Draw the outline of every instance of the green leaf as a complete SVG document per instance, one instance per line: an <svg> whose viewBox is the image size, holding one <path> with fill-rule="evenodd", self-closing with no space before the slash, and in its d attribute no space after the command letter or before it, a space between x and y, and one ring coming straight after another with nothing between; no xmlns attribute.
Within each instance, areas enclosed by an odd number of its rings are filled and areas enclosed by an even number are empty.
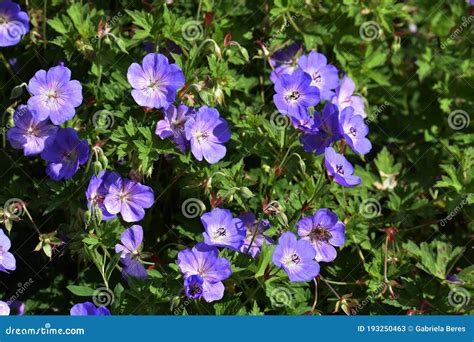
<svg viewBox="0 0 474 342"><path fill-rule="evenodd" d="M68 285L67 288L69 291L78 296L88 297L92 296L95 290L89 287L83 286L72 285Z"/></svg>

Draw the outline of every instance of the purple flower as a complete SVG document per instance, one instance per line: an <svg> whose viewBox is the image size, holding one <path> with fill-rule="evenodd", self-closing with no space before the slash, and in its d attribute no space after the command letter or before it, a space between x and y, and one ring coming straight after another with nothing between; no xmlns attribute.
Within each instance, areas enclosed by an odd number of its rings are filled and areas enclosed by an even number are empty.
<svg viewBox="0 0 474 342"><path fill-rule="evenodd" d="M201 216L201 221L205 228L205 232L203 234L205 243L210 246L226 247L238 251L243 244L246 233L242 226L242 222L240 219L232 217L232 213L228 209L215 208L212 211Z"/></svg>
<svg viewBox="0 0 474 342"><path fill-rule="evenodd" d="M142 65L134 63L129 67L127 75L128 81L132 87L132 96L138 105L151 108L166 108L176 99L176 91L184 85L185 80L183 72L177 64L169 64L168 58L161 54L149 53L144 57Z"/></svg>
<svg viewBox="0 0 474 342"><path fill-rule="evenodd" d="M143 240L143 230L141 226L137 225L133 225L133 226L125 230L122 234L120 239L122 244L115 244L115 252L121 254L120 260L124 266L122 272L125 279L129 276L144 280L147 278L147 273L145 268L139 259Z"/></svg>
<svg viewBox="0 0 474 342"><path fill-rule="evenodd" d="M446 281L453 284L460 285L464 285L464 281L463 281L457 277L457 275L452 273L448 273L446 277Z"/></svg>
<svg viewBox="0 0 474 342"><path fill-rule="evenodd" d="M308 281L314 278L319 274L320 268L319 264L314 260L316 253L310 242L306 240L297 240L296 235L290 232L285 232L279 239L278 244L275 248L272 256L272 260L275 265L284 269L288 275L291 282L303 282Z"/></svg>
<svg viewBox="0 0 474 342"><path fill-rule="evenodd" d="M363 155L368 153L372 147L371 143L366 137L369 131L368 126L364 123L364 119L362 116L354 114L354 109L351 107L347 107L342 110L340 117L340 129L341 133L345 139L348 144L355 152Z"/></svg>
<svg viewBox="0 0 474 342"><path fill-rule="evenodd" d="M245 237L243 245L240 248L240 252L245 253L249 253L252 257L256 258L260 253L261 248L265 241L269 244L273 244L273 240L268 237L264 235L264 232L270 228L271 226L268 220L257 221L255 214L251 213L246 213L239 216L239 218L242 222L245 233Z"/></svg>
<svg viewBox="0 0 474 342"><path fill-rule="evenodd" d="M13 314L20 316L24 315L25 308L25 304L22 302L18 300L13 300L10 304L10 310L13 311Z"/></svg>
<svg viewBox="0 0 474 342"><path fill-rule="evenodd" d="M341 137L339 125L339 114L336 106L327 102L323 109L322 116L321 119L315 111L313 132L309 131L301 136L300 140L306 152L314 152L318 155L322 154L327 146L328 147L334 142L338 141Z"/></svg>
<svg viewBox="0 0 474 342"><path fill-rule="evenodd" d="M195 117L189 117L185 125L185 131L186 139L190 140L191 151L195 158L201 162L203 158L211 164L216 163L226 155L226 148L223 144L230 140L231 133L226 120L220 117L219 112L214 108L203 106L198 111Z"/></svg>
<svg viewBox="0 0 474 342"><path fill-rule="evenodd" d="M154 202L154 195L153 190L149 187L125 178L118 178L109 186L109 192L106 196L104 202L105 207L109 213L114 214L121 213L123 219L127 222L134 222L142 220L145 214L144 209L150 208Z"/></svg>
<svg viewBox="0 0 474 342"><path fill-rule="evenodd" d="M115 172L105 171L105 170L100 172L98 176L94 175L91 177L88 188L86 192L86 196L88 201L88 208L96 206L101 210L102 214L102 220L107 221L116 217L116 215L109 213L105 207L104 202L105 197L109 193L109 189L110 185L114 183L121 176Z"/></svg>
<svg viewBox="0 0 474 342"><path fill-rule="evenodd" d="M38 120L42 121L49 117L53 124L59 125L74 117L75 113L75 107L77 107L83 102L82 91L82 87L80 82L76 80L71 80L71 70L64 66L60 65L51 68L47 71L43 70L39 70L29 82L28 89L32 96L28 101L28 106L32 111L33 116Z"/></svg>
<svg viewBox="0 0 474 342"><path fill-rule="evenodd" d="M270 56L269 60L274 70L272 72L270 76L270 80L274 83L283 75L292 73L296 69L294 65L296 56L301 49L302 51L302 44L295 42L285 48L276 51Z"/></svg>
<svg viewBox="0 0 474 342"><path fill-rule="evenodd" d="M232 274L230 262L227 259L218 257L218 251L216 247L210 246L203 243L198 243L191 249L184 250L178 253L178 265L185 278L185 292L188 297L196 299L202 297L206 302L210 302L221 299L224 293L224 286L222 281L226 279Z"/></svg>
<svg viewBox="0 0 474 342"><path fill-rule="evenodd" d="M172 138L182 153L186 152L187 147L189 143L186 138L184 130L184 127L187 120L194 112L193 108L189 108L185 105L181 104L177 107L171 105L165 110L163 120L158 121L155 133L157 135L162 139L173 137Z"/></svg>
<svg viewBox="0 0 474 342"><path fill-rule="evenodd" d="M30 28L29 23L29 18L27 13L21 10L19 5L9 0L0 2L0 47L4 47L11 46L15 45L19 43L23 35L29 32Z"/></svg>
<svg viewBox="0 0 474 342"><path fill-rule="evenodd" d="M297 223L298 235L304 240L310 241L316 252L316 261L321 262L329 262L334 260L337 254L336 249L332 246L339 247L345 243L345 225L340 221L335 213L325 208L321 208L312 216L306 217L302 219Z"/></svg>
<svg viewBox="0 0 474 342"><path fill-rule="evenodd" d="M320 91L320 96L322 100L331 100L334 95L333 90L339 86L339 78L338 71L336 67L327 63L326 57L322 54L312 51L307 56L305 55L300 56L298 60L298 65L303 71L311 76L312 80L311 85L317 87Z"/></svg>
<svg viewBox="0 0 474 342"><path fill-rule="evenodd" d="M283 114L287 114L291 117L299 118L305 116L309 107L317 105L320 101L319 90L318 88L310 85L312 81L311 77L300 69L298 69L290 75L282 75L275 83L275 89L276 93L273 98L275 104L279 112Z"/></svg>
<svg viewBox="0 0 474 342"><path fill-rule="evenodd" d="M0 301L0 316L9 316L10 314L10 308L6 302L2 301Z"/></svg>
<svg viewBox="0 0 474 342"><path fill-rule="evenodd" d="M4 232L0 228L0 270L1 272L10 273L7 271L14 271L16 268L16 262L15 258L12 253L9 252L11 245L10 239L6 236Z"/></svg>
<svg viewBox="0 0 474 342"><path fill-rule="evenodd" d="M197 299L201 298L203 295L203 287L204 281L202 277L198 275L192 275L190 276L185 278L184 283L184 285L185 293L188 298Z"/></svg>
<svg viewBox="0 0 474 342"><path fill-rule="evenodd" d="M52 140L57 131L57 127L50 125L47 120L39 121L34 118L28 107L24 105L20 105L15 111L13 118L15 127L9 129L7 133L7 137L13 148L19 149L23 149L25 157L38 154L44 150L46 142Z"/></svg>
<svg viewBox="0 0 474 342"><path fill-rule="evenodd" d="M334 177L334 181L339 184L343 186L350 187L355 187L361 183L361 179L353 174L354 170L353 166L347 161L345 157L341 154L336 153L332 147L327 147L325 150L325 163L327 170L330 175Z"/></svg>
<svg viewBox="0 0 474 342"><path fill-rule="evenodd" d="M364 102L362 98L358 96L352 96L355 90L355 84L353 80L346 75L342 79L340 86L336 90L336 95L332 99L332 103L338 106L339 112L340 112L345 108L350 106L354 108L355 115L359 115L366 119L367 115L364 110Z"/></svg>
<svg viewBox="0 0 474 342"><path fill-rule="evenodd" d="M85 302L83 303L79 303L74 305L70 310L70 315L73 316L107 316L111 315L109 310L105 307L104 306L98 307L96 307L93 303L89 302Z"/></svg>
<svg viewBox="0 0 474 342"><path fill-rule="evenodd" d="M87 162L89 155L89 150L87 140L80 140L76 131L72 128L60 128L56 134L54 140L47 144L45 148L41 154L41 158L48 162L46 172L50 178L56 181L69 179L75 175L80 165L84 164Z"/></svg>

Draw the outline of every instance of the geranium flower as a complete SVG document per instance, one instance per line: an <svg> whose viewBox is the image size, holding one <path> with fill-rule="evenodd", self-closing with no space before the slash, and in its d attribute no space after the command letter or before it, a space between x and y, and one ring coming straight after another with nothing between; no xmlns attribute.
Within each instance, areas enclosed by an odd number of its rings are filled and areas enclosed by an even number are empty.
<svg viewBox="0 0 474 342"><path fill-rule="evenodd" d="M25 309L25 303L22 302L18 300L14 300L9 303L10 310L10 314L12 311L14 315L20 316L24 315Z"/></svg>
<svg viewBox="0 0 474 342"><path fill-rule="evenodd" d="M321 208L313 216L309 216L302 219L297 223L298 234L302 239L310 241L316 252L316 261L321 262L328 262L332 261L336 258L337 254L335 247L339 247L343 245L345 241L345 225L340 221L335 213L325 208Z"/></svg>
<svg viewBox="0 0 474 342"><path fill-rule="evenodd" d="M252 257L256 258L260 253L261 248L265 240L267 244L273 244L273 240L270 238L264 235L264 232L272 226L268 220L257 221L255 214L251 213L240 214L239 218L242 222L242 225L245 232L244 244L240 248L240 252L245 253L249 253Z"/></svg>
<svg viewBox="0 0 474 342"><path fill-rule="evenodd" d="M354 114L354 109L351 107L347 107L342 110L340 116L340 129L341 133L348 144L355 152L363 155L368 153L371 150L372 146L371 142L366 137L369 131L368 126L364 123L364 119L362 116Z"/></svg>
<svg viewBox="0 0 474 342"><path fill-rule="evenodd" d="M111 172L105 170L100 172L98 176L94 175L91 177L86 194L89 210L93 206L97 206L101 210L102 214L102 220L107 221L116 217L116 214L112 214L108 212L104 204L104 200L106 196L109 192L110 185L114 183L121 176L115 172Z"/></svg>
<svg viewBox="0 0 474 342"><path fill-rule="evenodd" d="M147 278L147 273L145 268L139 260L143 241L143 230L141 226L137 225L133 225L133 226L125 230L122 234L120 239L122 244L115 244L115 252L121 254L120 261L124 266L122 273L125 278L129 276L144 280Z"/></svg>
<svg viewBox="0 0 474 342"><path fill-rule="evenodd" d="M187 147L189 143L186 138L184 130L184 127L187 120L194 112L193 108L189 108L185 105L181 104L177 107L170 105L164 112L164 117L162 120L158 121L155 133L157 135L162 139L173 137L172 138L182 153L186 152Z"/></svg>
<svg viewBox="0 0 474 342"><path fill-rule="evenodd" d="M320 268L319 264L314 260L316 253L310 242L306 240L297 240L296 235L290 232L285 232L279 239L278 244L275 248L272 257L272 261L275 265L284 269L288 275L291 282L303 282L308 281L314 278L319 274Z"/></svg>
<svg viewBox="0 0 474 342"><path fill-rule="evenodd" d="M89 302L85 302L83 303L79 303L74 305L70 310L70 315L73 316L107 316L111 315L109 310L105 307L104 306L98 307L96 307L94 303Z"/></svg>
<svg viewBox="0 0 474 342"><path fill-rule="evenodd" d="M216 247L207 245L203 243L198 243L191 249L187 249L179 252L177 262L180 270L183 274L185 279L184 283L186 295L190 298L198 299L202 297L206 302L210 302L218 300L222 298L224 293L224 286L222 281L226 279L232 274L230 262L227 259L218 257L218 251Z"/></svg>
<svg viewBox="0 0 474 342"><path fill-rule="evenodd" d="M334 177L334 181L339 184L343 186L350 187L355 187L361 183L361 179L353 174L354 170L353 166L347 161L345 157L341 154L336 153L332 147L327 147L325 150L325 165L329 174Z"/></svg>
<svg viewBox="0 0 474 342"><path fill-rule="evenodd" d="M22 11L19 5L9 0L0 2L0 47L4 47L11 46L18 44L23 36L30 31L29 20L28 14L26 12Z"/></svg>
<svg viewBox="0 0 474 342"><path fill-rule="evenodd" d="M76 131L72 128L60 128L57 132L53 141L47 144L45 148L41 154L41 158L49 163L47 167L46 172L50 178L56 181L69 179L75 175L80 165L84 164L87 162L89 155L89 150L87 140L80 140Z"/></svg>
<svg viewBox="0 0 474 342"><path fill-rule="evenodd" d="M294 65L295 63L295 59L299 51L303 49L302 44L297 42L295 42L284 48L276 51L270 56L269 61L273 68L273 70L270 76L270 79L274 84L280 76L287 74L291 74L296 69Z"/></svg>
<svg viewBox="0 0 474 342"><path fill-rule="evenodd" d="M57 127L50 125L47 120L39 121L34 118L27 106L21 105L14 111L13 119L15 127L10 128L7 133L7 138L14 149L23 149L24 155L27 156L35 155L40 153L44 150L46 142L52 140L57 131Z"/></svg>
<svg viewBox="0 0 474 342"><path fill-rule="evenodd" d="M322 115L321 119L315 112L314 121L313 132L309 131L301 136L300 140L303 145L304 150L307 152L314 152L318 155L322 154L327 146L328 147L334 142L338 141L341 137L339 125L339 114L336 106L327 102L323 109Z"/></svg>
<svg viewBox="0 0 474 342"><path fill-rule="evenodd" d="M150 208L154 202L154 195L153 190L149 187L125 178L118 178L109 186L109 191L104 200L105 207L109 213L114 214L121 213L123 219L127 222L134 222L142 220L145 214L144 209Z"/></svg>
<svg viewBox="0 0 474 342"><path fill-rule="evenodd" d="M287 114L291 117L301 118L305 116L309 107L317 105L320 101L319 88L310 85L312 81L311 77L300 69L298 69L290 75L282 75L275 83L275 89L276 93L273 97L274 102L279 112L283 114Z"/></svg>
<svg viewBox="0 0 474 342"><path fill-rule="evenodd" d="M195 158L201 162L203 158L211 164L216 163L226 155L226 148L223 144L230 140L231 133L226 120L220 117L219 112L214 108L203 106L198 111L195 117L189 117L185 125L185 131L186 139L190 140L191 151Z"/></svg>
<svg viewBox="0 0 474 342"><path fill-rule="evenodd" d="M71 70L64 66L60 65L51 68L47 71L43 70L39 70L29 82L28 89L32 96L28 101L28 106L32 111L33 116L38 120L44 120L50 118L53 124L59 125L73 118L75 114L75 107L77 107L83 102L82 91L82 87L80 82L76 80L71 80Z"/></svg>
<svg viewBox="0 0 474 342"><path fill-rule="evenodd" d="M311 85L317 87L320 91L320 96L322 100L331 100L334 95L334 91L339 85L339 78L338 71L336 67L327 63L326 57L322 54L312 51L307 55L301 55L298 60L298 65L303 71L311 76L312 80Z"/></svg>
<svg viewBox="0 0 474 342"><path fill-rule="evenodd" d="M8 251L10 250L11 244L10 240L4 232L0 228L0 270L1 272L10 273L7 271L14 271L16 268L16 261L14 255Z"/></svg>
<svg viewBox="0 0 474 342"><path fill-rule="evenodd" d="M10 308L6 302L2 301L0 301L0 316L9 316L10 314Z"/></svg>
<svg viewBox="0 0 474 342"><path fill-rule="evenodd" d="M205 243L210 246L226 247L238 251L244 242L245 234L245 230L241 228L243 225L240 219L232 217L232 213L228 209L215 208L211 212L203 214L201 217L201 221L205 228L205 232L203 234Z"/></svg>
<svg viewBox="0 0 474 342"><path fill-rule="evenodd" d="M161 54L151 53L145 56L141 65L137 63L130 64L127 74L128 81L132 87L132 96L137 104L144 107L155 108L167 108L176 99L176 91L184 85L185 81L184 75L180 67L176 64L169 64L168 58Z"/></svg>
<svg viewBox="0 0 474 342"><path fill-rule="evenodd" d="M345 108L350 106L354 108L355 115L359 115L366 119L367 115L364 110L364 102L362 98L358 96L353 96L355 89L355 84L353 80L349 77L345 75L342 80L340 86L335 91L336 95L332 98L331 102L336 105L337 105L340 112Z"/></svg>

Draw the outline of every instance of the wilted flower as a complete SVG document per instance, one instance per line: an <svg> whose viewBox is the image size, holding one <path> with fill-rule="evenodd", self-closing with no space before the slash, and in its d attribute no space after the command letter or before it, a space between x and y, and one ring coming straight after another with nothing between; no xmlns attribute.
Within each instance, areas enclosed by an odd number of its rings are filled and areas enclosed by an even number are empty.
<svg viewBox="0 0 474 342"><path fill-rule="evenodd" d="M270 79L274 84L280 76L287 74L290 74L296 69L294 65L295 63L295 59L299 51L302 50L302 44L297 42L296 42L282 49L277 50L270 56L269 61L273 68L273 70L270 76Z"/></svg>
<svg viewBox="0 0 474 342"><path fill-rule="evenodd" d="M270 222L267 220L257 221L255 214L251 213L246 213L239 216L239 218L242 222L242 226L245 232L245 237L243 245L240 248L240 252L249 254L255 258L259 255L261 248L264 243L270 244L274 243L272 239L264 235L264 232L271 227Z"/></svg>
<svg viewBox="0 0 474 342"><path fill-rule="evenodd" d="M83 102L82 91L82 87L80 82L76 80L71 80L71 70L63 65L59 65L51 68L47 71L40 69L28 83L28 89L32 96L28 101L28 106L31 110L32 114L36 119L41 121L50 118L53 124L59 125L74 117L75 113L75 107L77 107Z"/></svg>
<svg viewBox="0 0 474 342"><path fill-rule="evenodd" d="M99 173L99 175L93 175L90 180L88 188L86 194L89 210L93 206L97 206L101 211L103 220L107 221L116 217L116 215L108 212L103 202L106 196L109 192L110 185L114 183L121 176L115 172L112 172L104 170Z"/></svg>
<svg viewBox="0 0 474 342"><path fill-rule="evenodd" d="M50 178L56 181L62 180L66 180L74 176L80 165L84 164L87 162L89 155L89 150L87 140L80 140L76 131L72 128L60 128L57 132L53 141L47 144L44 150L41 154L41 158L49 163L47 167L46 172Z"/></svg>
<svg viewBox="0 0 474 342"><path fill-rule="evenodd" d="M202 215L201 220L205 228L205 232L203 234L205 243L211 246L226 247L238 251L243 244L246 233L244 229L242 229L242 222L240 219L232 217L232 213L227 209L215 208L210 212Z"/></svg>
<svg viewBox="0 0 474 342"><path fill-rule="evenodd" d="M122 234L120 239L122 244L115 244L115 252L121 254L120 260L124 266L122 273L125 277L131 276L140 279L145 280L147 277L147 273L145 268L139 259L143 241L143 230L141 226L137 225L133 225L133 226L125 230Z"/></svg>
<svg viewBox="0 0 474 342"><path fill-rule="evenodd" d="M170 105L164 112L164 118L158 122L156 127L155 134L159 136L162 139L173 137L172 138L182 153L186 152L187 147L189 143L186 139L184 130L185 124L187 120L194 112L193 108L189 108L185 105L181 104L177 107Z"/></svg>
<svg viewBox="0 0 474 342"><path fill-rule="evenodd" d="M336 67L327 63L326 57L322 54L312 51L307 55L301 55L298 60L298 65L303 71L311 76L312 80L311 85L317 87L320 91L321 100L331 100L334 95L334 91L339 85L339 78L338 71Z"/></svg>
<svg viewBox="0 0 474 342"><path fill-rule="evenodd" d="M298 234L302 239L310 241L316 252L316 261L321 262L328 262L333 261L337 255L336 249L332 246L339 247L345 243L345 225L340 221L338 219L336 214L328 209L322 208L317 211L313 216L309 216L302 219L297 223Z"/></svg>
<svg viewBox="0 0 474 342"><path fill-rule="evenodd" d="M70 315L73 316L107 316L111 315L109 310L105 307L104 306L98 307L96 307L93 303L89 302L85 302L83 303L79 303L74 305L70 310Z"/></svg>
<svg viewBox="0 0 474 342"><path fill-rule="evenodd" d="M334 177L334 181L339 184L343 186L350 187L355 187L361 183L361 179L353 174L354 170L353 166L349 163L345 157L341 154L336 153L332 147L325 148L325 163L327 170L330 175Z"/></svg>
<svg viewBox="0 0 474 342"><path fill-rule="evenodd" d="M127 78L133 88L132 92L132 96L138 105L151 108L167 108L176 99L176 91L184 85L185 80L184 75L180 67L176 64L169 64L168 58L161 54L151 53L145 56L141 65L137 63L133 63L128 69Z"/></svg>
<svg viewBox="0 0 474 342"><path fill-rule="evenodd" d="M184 282L186 295L190 298L196 299L201 297L208 302L216 301L222 298L224 293L224 286L222 281L226 279L232 274L230 262L227 259L218 257L218 251L216 247L210 246L203 243L198 243L191 249L184 250L178 253L178 265L185 278Z"/></svg>
<svg viewBox="0 0 474 342"><path fill-rule="evenodd" d="M104 200L105 207L109 213L116 214L120 212L125 222L134 222L142 220L145 214L144 209L150 208L154 202L154 195L153 190L149 187L125 178L118 178L109 186L109 191Z"/></svg>
<svg viewBox="0 0 474 342"><path fill-rule="evenodd" d="M314 278L319 274L320 268L319 264L314 260L316 253L310 242L306 240L297 240L296 235L290 232L285 232L279 239L278 244L275 248L272 256L272 260L275 265L284 269L288 275L291 282L303 282L308 281Z"/></svg>
<svg viewBox="0 0 474 342"><path fill-rule="evenodd" d="M15 127L10 128L7 133L7 138L14 149L23 149L24 155L27 156L35 155L40 153L44 150L46 142L52 140L57 131L57 127L49 124L48 120L40 121L34 118L27 106L21 104L15 111L13 117Z"/></svg>
<svg viewBox="0 0 474 342"><path fill-rule="evenodd" d="M19 43L23 35L29 32L30 28L29 23L29 18L27 13L21 10L19 5L9 0L0 2L0 47L4 47L11 46L15 45Z"/></svg>
<svg viewBox="0 0 474 342"><path fill-rule="evenodd" d="M190 141L191 151L195 158L200 161L204 159L211 164L217 163L220 160L226 155L226 148L223 144L230 140L231 133L226 120L220 117L219 112L214 108L203 106L198 111L195 117L189 117L185 125L185 132L186 138Z"/></svg>
<svg viewBox="0 0 474 342"><path fill-rule="evenodd" d="M323 109L322 115L321 119L316 112L314 117L313 132L309 131L301 136L300 140L306 152L314 152L318 155L322 154L327 146L328 147L334 142L338 141L341 137L339 125L339 114L336 106L327 102Z"/></svg>
<svg viewBox="0 0 474 342"><path fill-rule="evenodd" d="M11 245L10 239L8 238L4 232L0 228L0 270L1 272L10 273L7 271L14 271L16 268L16 262L15 258L12 253L9 252Z"/></svg>

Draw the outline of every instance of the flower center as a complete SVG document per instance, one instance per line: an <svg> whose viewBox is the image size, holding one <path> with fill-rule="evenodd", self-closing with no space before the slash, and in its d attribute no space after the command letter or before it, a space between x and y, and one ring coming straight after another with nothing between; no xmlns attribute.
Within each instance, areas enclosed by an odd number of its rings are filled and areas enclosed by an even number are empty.
<svg viewBox="0 0 474 342"><path fill-rule="evenodd" d="M29 127L26 133L27 133L28 136L36 136L36 129L33 127Z"/></svg>
<svg viewBox="0 0 474 342"><path fill-rule="evenodd" d="M173 120L171 123L171 127L174 132L177 133L182 133L184 129L184 122L180 120Z"/></svg>
<svg viewBox="0 0 474 342"><path fill-rule="evenodd" d="M291 267L296 265L300 263L301 261L301 260L300 256L296 253L294 251L294 253L286 257L286 260L284 260L284 264L288 267Z"/></svg>
<svg viewBox="0 0 474 342"><path fill-rule="evenodd" d="M202 140L206 140L209 136L208 132L205 132L197 131L195 135L195 136L199 143Z"/></svg>
<svg viewBox="0 0 474 342"><path fill-rule="evenodd" d="M226 236L226 231L225 227L219 227L216 231L214 235L214 238L217 239L221 237L222 237Z"/></svg>
<svg viewBox="0 0 474 342"><path fill-rule="evenodd" d="M7 17L3 16L0 15L0 25L3 25L8 23L9 21Z"/></svg>
<svg viewBox="0 0 474 342"><path fill-rule="evenodd" d="M342 175L344 175L344 170L342 165L336 165L336 172Z"/></svg>
<svg viewBox="0 0 474 342"><path fill-rule="evenodd" d="M354 127L350 127L349 131L349 135L350 134L354 137L356 137L357 131Z"/></svg>
<svg viewBox="0 0 474 342"><path fill-rule="evenodd" d="M315 83L319 83L321 80L321 76L318 72L314 72L316 73L313 73L312 78Z"/></svg>
<svg viewBox="0 0 474 342"><path fill-rule="evenodd" d="M299 264L301 261L300 257L295 253L291 256L291 262L295 264Z"/></svg>
<svg viewBox="0 0 474 342"><path fill-rule="evenodd" d="M295 90L288 92L286 96L285 95L285 100L288 102L294 102L298 100L301 96L300 92L299 92Z"/></svg>
<svg viewBox="0 0 474 342"><path fill-rule="evenodd" d="M58 93L56 89L51 89L47 91L46 95L48 99L48 101L53 101L59 98Z"/></svg>
<svg viewBox="0 0 474 342"><path fill-rule="evenodd" d="M120 200L123 202L126 201L128 196L127 197L127 193L122 190L123 191L120 191L118 195Z"/></svg>
<svg viewBox="0 0 474 342"><path fill-rule="evenodd" d="M76 151L72 150L73 151L68 151L64 152L63 157L63 159L67 161L68 162L73 162L77 159L77 155Z"/></svg>
<svg viewBox="0 0 474 342"><path fill-rule="evenodd" d="M312 230L309 234L311 241L327 241L332 238L332 235L325 227L318 225L316 227L312 229Z"/></svg>
<svg viewBox="0 0 474 342"><path fill-rule="evenodd" d="M202 293L202 289L199 283L195 282L197 283L193 283L189 288L189 294L193 296L200 296Z"/></svg>
<svg viewBox="0 0 474 342"><path fill-rule="evenodd" d="M158 81L156 80L150 80L150 82L148 86L149 89L153 91L158 90L160 86Z"/></svg>

